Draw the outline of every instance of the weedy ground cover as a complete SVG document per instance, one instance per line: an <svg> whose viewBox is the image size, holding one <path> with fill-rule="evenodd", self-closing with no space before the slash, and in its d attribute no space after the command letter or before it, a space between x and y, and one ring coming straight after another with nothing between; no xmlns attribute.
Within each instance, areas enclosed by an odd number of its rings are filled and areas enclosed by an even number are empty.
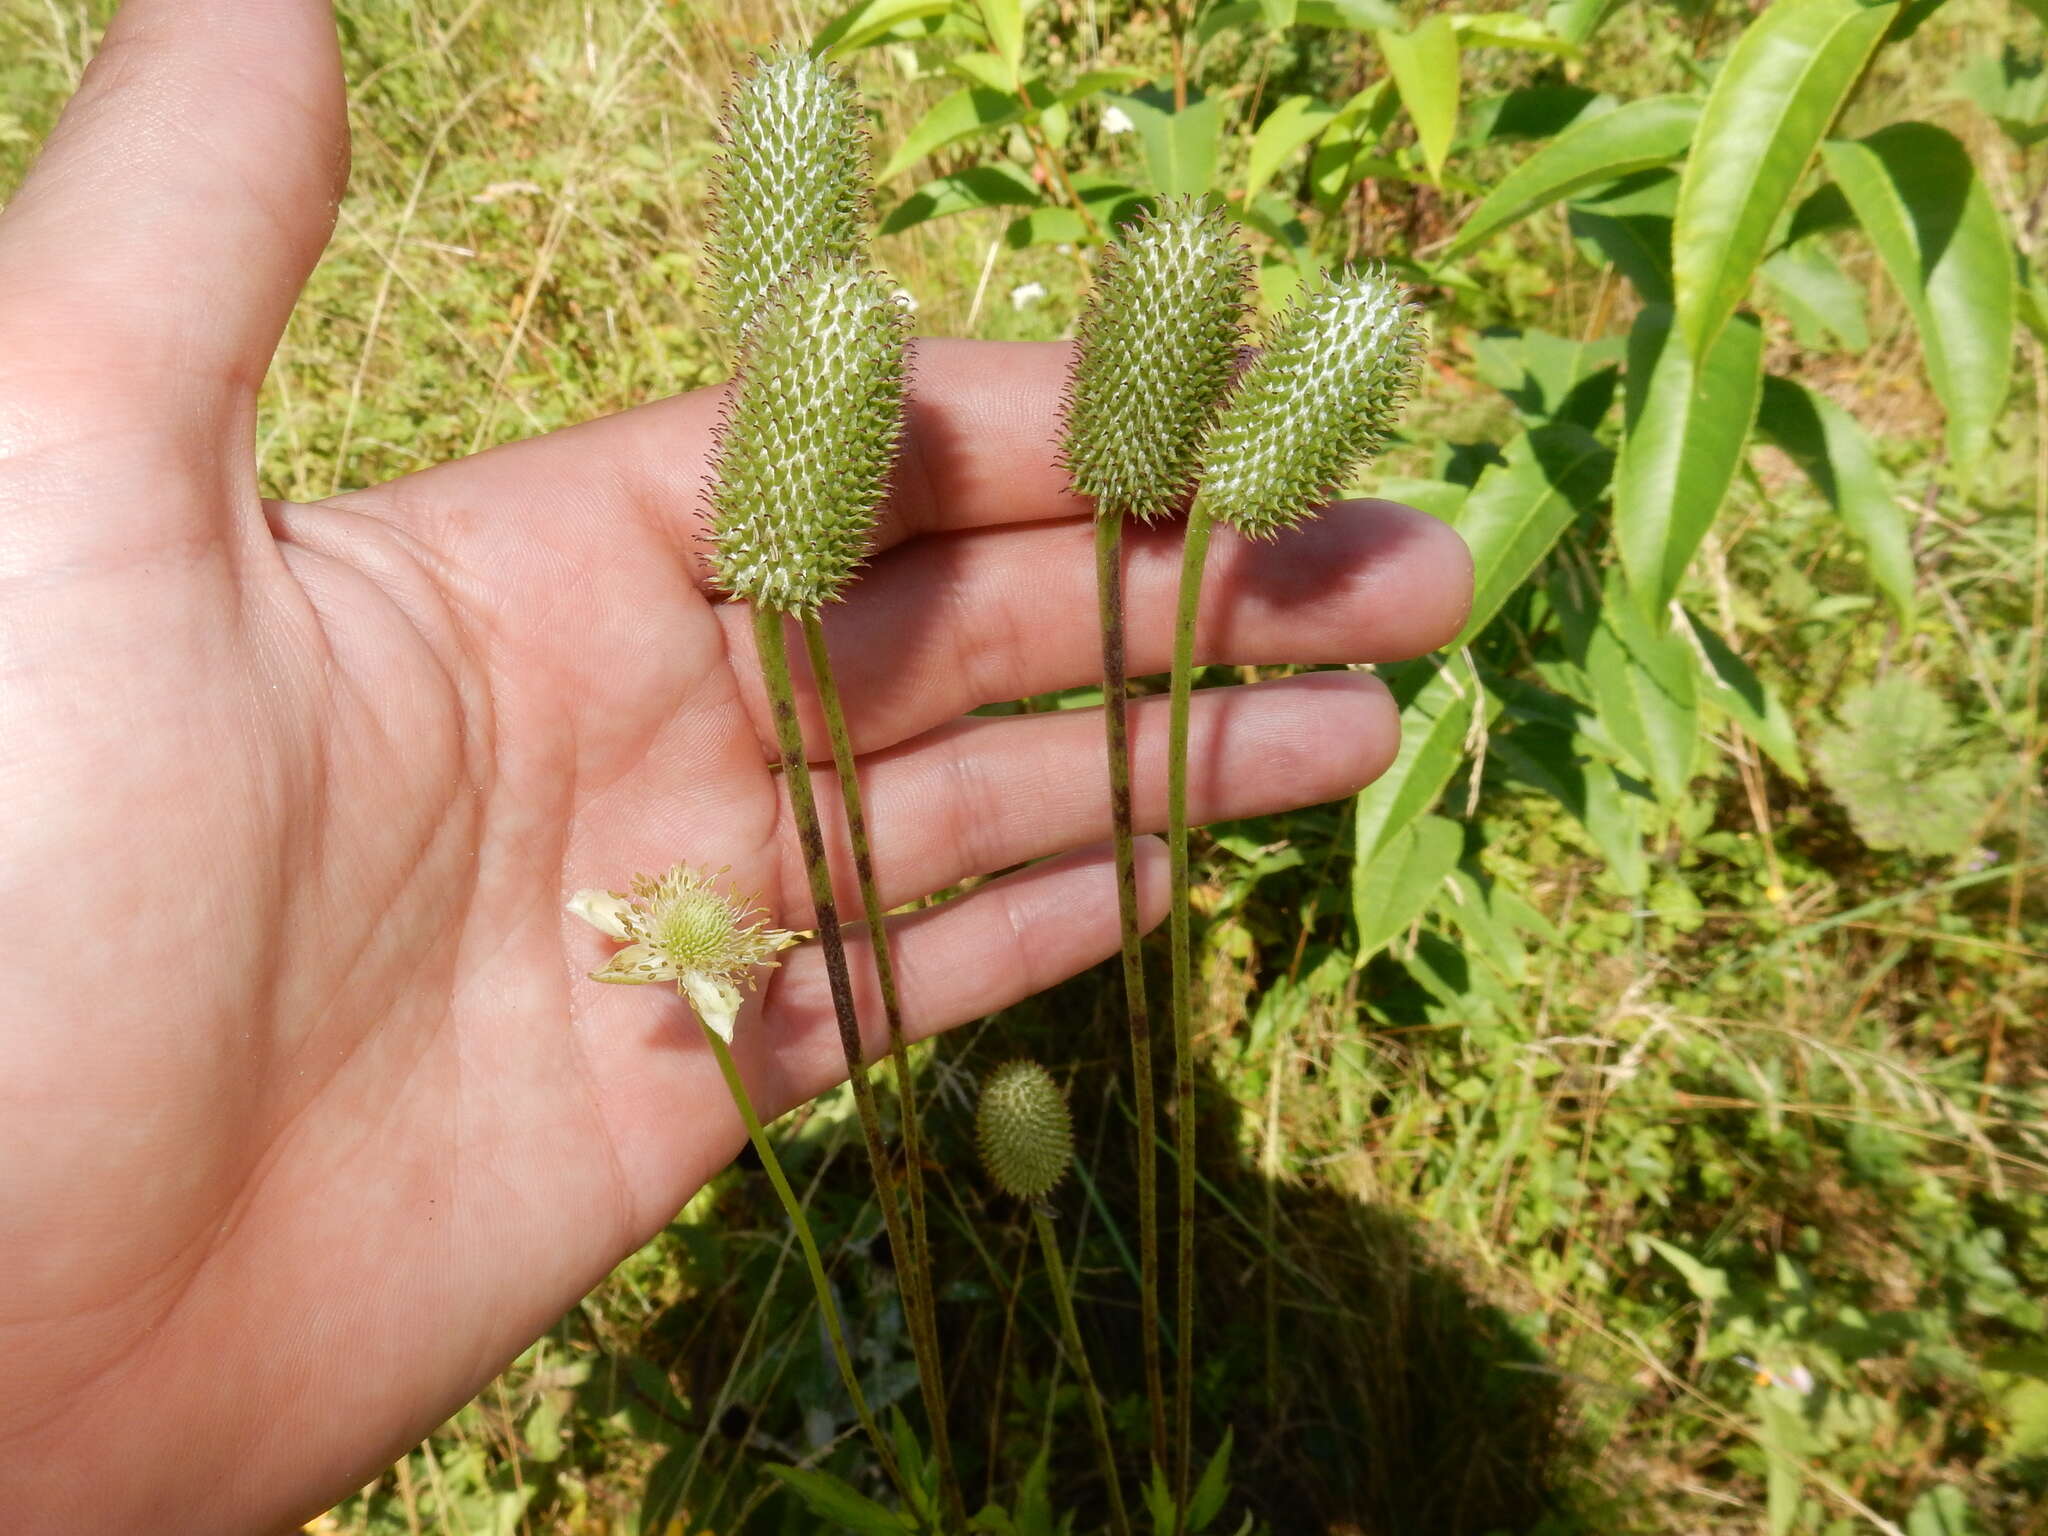
<svg viewBox="0 0 2048 1536"><path fill-rule="evenodd" d="M1481 551L1480 603L1465 647L1431 664L1389 669L1409 743L1389 779L1347 805L1214 829L1194 842L1201 1275L1197 1446L1231 1448L1212 1529L1401 1532L2022 1532L2048 1528L2042 1081L2048 958L2041 767L2048 489L2039 316L2044 28L2023 4L1548 7L1473 13L1312 0L1167 9L1115 5L563 6L345 5L357 167L339 231L266 389L262 448L272 491L307 498L725 376L698 276L713 122L730 68L754 46L825 35L880 111L882 258L917 302L921 331L1053 338L1080 314L1096 242L1148 197L1218 192L1243 211L1268 308L1318 266L1383 256L1430 301L1431 341L1412 410L1370 487L1452 518ZM743 1163L418 1452L322 1523L345 1532L816 1530L818 1522L764 1464L813 1465L882 1496L779 1207L761 1171ZM1018 1530L1102 1529L1109 1509L1030 1216L973 1178L973 1087L1014 1054L1046 1061L1070 1096L1081 1157L1055 1199L1075 1314L1116 1440L1144 1444L1132 1103L1120 981L1112 967L953 1037L927 1067L926 1158L941 1328L956 1371L950 1413L971 1505L987 1488ZM917 1380L850 1102L835 1096L774 1130L826 1257L870 1400L886 1424ZM9 185L79 69L101 9L0 7L0 186ZM1009 708L1090 706L1088 692Z"/></svg>

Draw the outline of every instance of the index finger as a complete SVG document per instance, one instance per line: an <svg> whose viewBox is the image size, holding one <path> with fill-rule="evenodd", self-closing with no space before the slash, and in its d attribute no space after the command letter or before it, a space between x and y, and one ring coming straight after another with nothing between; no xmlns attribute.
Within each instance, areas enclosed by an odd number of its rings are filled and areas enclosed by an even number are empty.
<svg viewBox="0 0 2048 1536"><path fill-rule="evenodd" d="M1085 516L1091 506L1071 492L1057 458L1062 399L1072 344L921 338L913 343L905 442L877 533L877 551L917 534ZM535 515L598 496L612 504L594 511L658 521L669 538L701 552L706 541L710 449L730 387L721 384L423 471L377 493L431 522L439 507L490 505L495 519Z"/></svg>

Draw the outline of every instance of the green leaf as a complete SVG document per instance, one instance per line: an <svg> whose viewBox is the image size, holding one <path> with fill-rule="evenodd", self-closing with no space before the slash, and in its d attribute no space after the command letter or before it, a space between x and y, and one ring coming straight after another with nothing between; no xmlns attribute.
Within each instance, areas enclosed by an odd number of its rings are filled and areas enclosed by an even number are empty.
<svg viewBox="0 0 2048 1536"><path fill-rule="evenodd" d="M1893 123L1860 141L1827 144L1827 167L1849 201L1918 326L1930 381L1948 416L1948 455L1966 482L1974 474L1990 447L1991 431L2009 390L2014 344L2014 262L2000 218L1964 147L1951 134L1928 123Z"/></svg>
<svg viewBox="0 0 2048 1536"><path fill-rule="evenodd" d="M1498 712L1499 703L1462 664L1425 659L1390 669L1384 676L1400 707L1401 736L1395 759L1384 774L1356 797L1354 825L1354 851L1358 868L1366 867L1399 832L1434 805L1463 757L1477 711L1489 720Z"/></svg>
<svg viewBox="0 0 2048 1536"><path fill-rule="evenodd" d="M1372 860L1355 864L1352 885L1353 911L1358 933L1357 959L1362 964L1407 930L1437 899L1461 856L1465 833L1458 823L1441 816L1424 815L1395 834Z"/></svg>
<svg viewBox="0 0 2048 1536"><path fill-rule="evenodd" d="M1229 1467L1235 1431L1227 1427L1224 1439L1207 1463L1190 1497L1187 1526L1190 1532L1202 1532L1219 1514L1229 1490Z"/></svg>
<svg viewBox="0 0 2048 1536"><path fill-rule="evenodd" d="M1778 0L1742 33L1712 87L1683 173L1672 239L1678 324L1692 355L1705 357L1742 300L1776 225L1825 134L1891 20L1896 5L1867 5L1861 0Z"/></svg>
<svg viewBox="0 0 2048 1536"><path fill-rule="evenodd" d="M1435 13L1409 33L1382 30L1375 36L1416 131L1418 143L1432 179L1439 178L1456 129L1460 89L1458 31L1447 14Z"/></svg>
<svg viewBox="0 0 2048 1536"><path fill-rule="evenodd" d="M1853 417L1830 399L1775 374L1764 381L1757 429L1801 468L1863 546L1873 579L1905 622L1911 623L1915 607L1915 575L1908 518L1879 464L1873 446Z"/></svg>
<svg viewBox="0 0 2048 1536"><path fill-rule="evenodd" d="M818 58L841 59L878 40L904 22L949 14L953 8L953 0L857 0L817 33L810 47L811 54Z"/></svg>
<svg viewBox="0 0 2048 1536"><path fill-rule="evenodd" d="M1602 259L1612 264L1633 285L1646 305L1669 305L1672 298L1671 267L1671 218L1653 213L1609 215L1574 205L1569 212L1569 227L1574 237L1591 245Z"/></svg>
<svg viewBox="0 0 2048 1536"><path fill-rule="evenodd" d="M1018 122L1057 106L1071 105L1103 90L1122 88L1143 77L1141 72L1123 69L1088 72L1063 89L1054 90L1043 78L1023 82L1020 96L981 85L968 86L941 99L915 124L879 175L878 181L887 182L935 151L957 141Z"/></svg>
<svg viewBox="0 0 2048 1536"><path fill-rule="evenodd" d="M1501 178L1468 219L1443 256L1447 261L1468 250L1491 234L1536 209L1590 187L1670 163L1684 154L1700 116L1700 102L1690 96L1650 97L1591 118L1583 118Z"/></svg>
<svg viewBox="0 0 2048 1536"><path fill-rule="evenodd" d="M1248 202L1258 194L1289 155L1322 132L1338 113L1313 97L1297 95L1284 99L1261 123L1251 142L1243 199Z"/></svg>
<svg viewBox="0 0 2048 1536"><path fill-rule="evenodd" d="M1593 692L1597 730L1645 771L1663 804L1674 807L1683 799L1695 767L1699 736L1695 661L1686 639L1654 624L1643 612L1640 598L1610 578L1594 624L1568 636Z"/></svg>
<svg viewBox="0 0 2048 1536"><path fill-rule="evenodd" d="M1222 121L1222 103L1214 98L1189 102L1185 108L1173 111L1170 95L1149 92L1110 98L1129 115L1139 134L1153 188L1163 196L1195 196L1209 191L1215 168Z"/></svg>
<svg viewBox="0 0 2048 1536"><path fill-rule="evenodd" d="M1153 1523L1155 1533L1174 1531L1176 1521L1176 1505L1172 1489L1162 1468L1155 1460L1152 1464L1150 1480L1142 1487L1142 1493Z"/></svg>
<svg viewBox="0 0 2048 1536"><path fill-rule="evenodd" d="M869 1499L826 1472L770 1463L766 1468L768 1473L796 1493L813 1514L837 1529L853 1532L860 1536L900 1536L915 1528L891 1511Z"/></svg>
<svg viewBox="0 0 2048 1536"><path fill-rule="evenodd" d="M1012 249L1053 244L1083 244L1094 238L1077 212L1070 206L1040 206L1009 225L1004 238ZM1099 231L1106 235L1133 218L1145 207L1149 199L1129 185L1098 176L1075 177L1075 190Z"/></svg>
<svg viewBox="0 0 2048 1536"><path fill-rule="evenodd" d="M1605 860L1611 877L1624 894L1639 896L1648 888L1648 866L1641 841L1647 796L1625 791L1609 763L1596 753L1590 739L1566 727L1522 726L1491 741L1489 750L1517 779L1550 794L1584 826Z"/></svg>
<svg viewBox="0 0 2048 1536"><path fill-rule="evenodd" d="M1705 661L1705 699L1731 717L1795 783L1805 784L1806 774L1791 717L1781 700L1724 640L1688 609L1685 616Z"/></svg>
<svg viewBox="0 0 2048 1536"><path fill-rule="evenodd" d="M645 1481L638 1512L638 1530L649 1533L663 1532L681 1512L683 1495L689 1490L686 1478L699 1460L690 1447L677 1445L668 1448L650 1470Z"/></svg>
<svg viewBox="0 0 2048 1536"><path fill-rule="evenodd" d="M1006 63L1013 88L1018 81L1024 46L1023 6L1020 0L978 0L979 12L993 49Z"/></svg>
<svg viewBox="0 0 2048 1536"><path fill-rule="evenodd" d="M1454 14L1449 19L1464 47L1497 47L1552 54L1562 57L1576 57L1581 51L1576 43L1555 33L1537 18L1508 11L1474 14Z"/></svg>
<svg viewBox="0 0 2048 1536"><path fill-rule="evenodd" d="M1726 1271L1706 1265L1672 1244L1654 1237L1643 1237L1646 1245L1673 1266L1697 1300L1706 1305L1729 1299L1732 1294Z"/></svg>
<svg viewBox="0 0 2048 1536"><path fill-rule="evenodd" d="M942 147L977 134L1015 122L1025 116L1025 108L1017 97L986 87L969 85L941 99L915 124L877 178L885 183Z"/></svg>
<svg viewBox="0 0 2048 1536"><path fill-rule="evenodd" d="M1274 31L1283 31L1295 23L1297 8L1297 0L1260 0L1260 9L1269 28Z"/></svg>
<svg viewBox="0 0 2048 1536"><path fill-rule="evenodd" d="M1007 205L1040 206L1045 198L1030 176L1014 165L994 161L930 181L892 208L877 230L884 235L897 233L933 219L982 208Z"/></svg>
<svg viewBox="0 0 2048 1536"><path fill-rule="evenodd" d="M1861 285L1849 278L1819 241L1809 240L1782 248L1767 259L1759 269L1781 308L1793 322L1800 345L1816 350L1825 346L1828 332L1853 353L1867 349L1869 337Z"/></svg>
<svg viewBox="0 0 2048 1536"><path fill-rule="evenodd" d="M1488 467L1461 508L1454 524L1471 551L1475 569L1475 589L1472 610L1456 644L1464 645L1479 634L1533 571L1577 513L1596 502L1610 479L1612 456L1595 438L1575 425L1552 425L1531 430L1510 444L1503 463Z"/></svg>
<svg viewBox="0 0 2048 1536"><path fill-rule="evenodd" d="M1678 589L1684 573L1719 510L1738 467L1756 413L1762 375L1762 331L1753 321L1742 320L1723 329L1711 353L1695 366L1667 308L1652 305L1640 314L1631 333L1626 378L1626 434L1614 469L1615 537L1633 588L1652 611L1660 613Z"/></svg>
<svg viewBox="0 0 2048 1536"><path fill-rule="evenodd" d="M1944 1483L1927 1488L1916 1500L1906 1519L1906 1536L1980 1536L1982 1528L1972 1515L1967 1497L1959 1487Z"/></svg>

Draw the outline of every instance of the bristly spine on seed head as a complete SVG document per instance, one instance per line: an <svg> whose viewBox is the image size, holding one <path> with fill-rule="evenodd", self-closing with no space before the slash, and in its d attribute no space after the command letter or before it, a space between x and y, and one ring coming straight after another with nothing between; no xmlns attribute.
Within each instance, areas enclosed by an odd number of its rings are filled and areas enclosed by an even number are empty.
<svg viewBox="0 0 2048 1536"><path fill-rule="evenodd" d="M837 67L782 46L735 78L722 119L721 147L713 175L714 214L704 256L714 302L729 343L736 348L773 292L803 267L824 263L866 264L871 177L866 116L856 89Z"/></svg>
<svg viewBox="0 0 2048 1536"><path fill-rule="evenodd" d="M1173 198L1121 228L1102 253L1093 290L1078 325L1076 361L1064 395L1061 462L1077 492L1095 498L1099 515L1151 518L1170 512L1192 492L1200 470L1202 447L1240 366L1246 335L1251 258L1223 211L1196 197Z"/></svg>

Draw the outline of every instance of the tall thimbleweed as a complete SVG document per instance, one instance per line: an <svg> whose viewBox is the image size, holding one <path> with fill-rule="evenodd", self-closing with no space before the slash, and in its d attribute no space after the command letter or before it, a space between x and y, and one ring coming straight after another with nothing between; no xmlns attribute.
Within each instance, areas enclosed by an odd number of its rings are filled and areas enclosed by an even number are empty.
<svg viewBox="0 0 2048 1536"><path fill-rule="evenodd" d="M1194 488L1205 440L1239 367L1246 319L1249 259L1226 216L1195 198L1167 200L1157 212L1125 225L1103 252L1092 294L1080 320L1062 437L1062 458L1074 489L1095 502L1098 605L1102 640L1105 730L1128 1023L1133 1067L1140 1218L1141 1339L1155 1459L1165 1462L1166 1436L1161 1363L1154 1084L1133 848L1122 558L1122 529L1127 516L1149 521L1178 507Z"/></svg>
<svg viewBox="0 0 2048 1536"><path fill-rule="evenodd" d="M725 108L721 148L713 173L715 216L705 255L718 314L730 340L737 344L771 295L797 272L821 264L861 265L866 259L870 187L868 143L864 112L857 91L839 70L797 50L777 49L735 82Z"/></svg>
<svg viewBox="0 0 2048 1536"><path fill-rule="evenodd" d="M712 490L713 569L721 587L765 612L808 616L841 597L871 548L876 522L902 438L907 316L885 277L851 268L821 266L797 274L763 304L743 347L735 389L714 445Z"/></svg>
<svg viewBox="0 0 2048 1536"><path fill-rule="evenodd" d="M892 1251L911 1256L900 1272L908 1328L932 1428L933 1452L944 1497L964 1524L948 1436L930 1278L916 1109L883 908L874 881L856 765L819 618L822 607L841 598L869 551L903 436L907 316L887 278L841 265L825 264L801 270L766 298L746 334L731 402L717 434L711 501L714 575L722 587L754 604L756 637L821 939L840 1037ZM905 1146L911 1222L905 1227L865 1061L838 906L808 765L783 628L784 616L798 617L828 728L887 1019Z"/></svg>
<svg viewBox="0 0 2048 1536"><path fill-rule="evenodd" d="M984 1083L976 1118L977 1141L985 1170L999 1190L1028 1204L1050 1281L1068 1356L1079 1382L1111 1503L1113 1531L1119 1536L1130 1536L1130 1527L1104 1411L1073 1308L1069 1282L1049 1215L1048 1198L1066 1175L1074 1154L1071 1116L1065 1096L1043 1066L1025 1059L1000 1066Z"/></svg>
<svg viewBox="0 0 2048 1536"><path fill-rule="evenodd" d="M604 983L635 985L674 983L697 1016L751 1142L792 1225L809 1272L837 1367L858 1419L888 1476L908 1501L911 1495L891 1446L876 1421L855 1372L838 1307L805 1212L788 1181L729 1050L742 1003L740 987L751 987L760 969L777 965L774 955L796 940L791 933L770 927L756 902L719 889L718 880L679 864L660 877L636 877L628 893L592 889L576 892L566 909L623 946L591 978Z"/></svg>
<svg viewBox="0 0 2048 1536"><path fill-rule="evenodd" d="M1184 544L1171 679L1168 804L1172 1002L1178 1074L1176 1139L1178 1182L1175 1438L1176 1499L1186 1509L1192 1457L1194 1125L1187 782L1192 651L1207 547L1218 517L1249 538L1267 538L1299 522L1340 489L1380 451L1411 387L1419 340L1418 311L1388 276L1373 268L1306 287L1268 330L1261 355L1246 371L1207 439L1200 490L1190 510Z"/></svg>

